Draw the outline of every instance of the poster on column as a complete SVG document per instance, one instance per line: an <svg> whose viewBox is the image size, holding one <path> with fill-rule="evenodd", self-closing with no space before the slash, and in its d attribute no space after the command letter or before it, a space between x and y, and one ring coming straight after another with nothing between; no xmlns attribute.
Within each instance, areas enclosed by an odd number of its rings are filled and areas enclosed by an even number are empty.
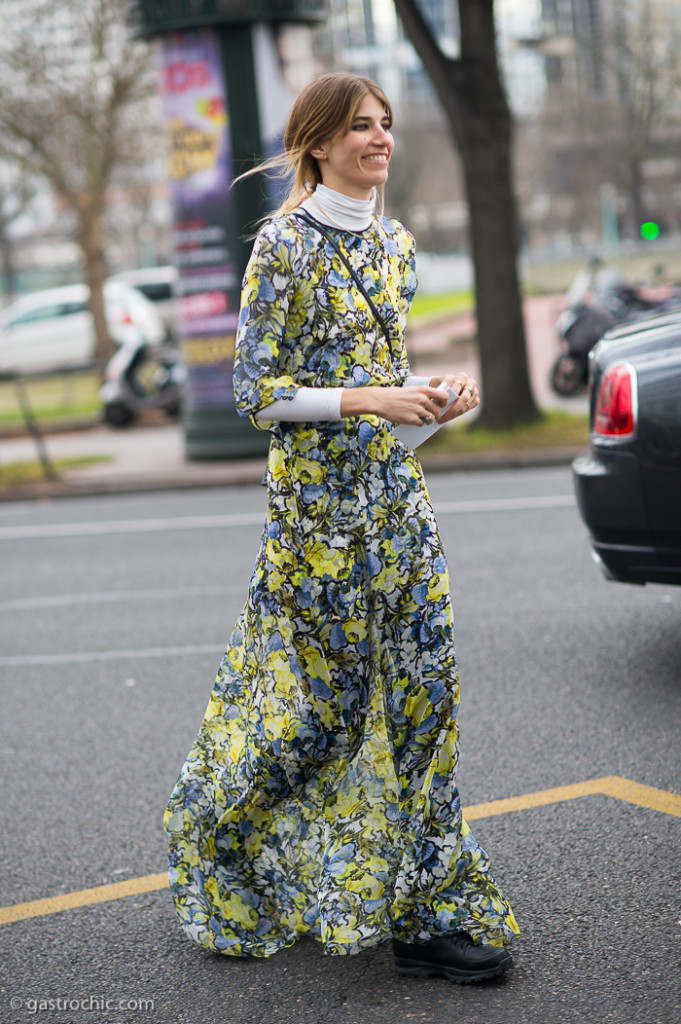
<svg viewBox="0 0 681 1024"><path fill-rule="evenodd" d="M178 270L178 332L182 358L188 373L186 407L188 412L234 405L232 375L240 288L234 255L234 229L230 185L232 176L226 95L221 67L218 37L210 28L170 34L161 41L162 92L169 146L169 173L174 214L174 245Z"/></svg>

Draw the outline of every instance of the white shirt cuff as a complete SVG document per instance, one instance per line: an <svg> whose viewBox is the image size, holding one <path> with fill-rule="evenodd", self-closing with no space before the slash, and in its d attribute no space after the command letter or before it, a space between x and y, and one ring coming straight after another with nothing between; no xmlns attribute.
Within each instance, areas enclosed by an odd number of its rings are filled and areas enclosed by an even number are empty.
<svg viewBox="0 0 681 1024"><path fill-rule="evenodd" d="M341 400L343 388L334 388L300 387L292 399L280 399L276 400L256 413L256 420L262 421L305 422L341 420Z"/></svg>

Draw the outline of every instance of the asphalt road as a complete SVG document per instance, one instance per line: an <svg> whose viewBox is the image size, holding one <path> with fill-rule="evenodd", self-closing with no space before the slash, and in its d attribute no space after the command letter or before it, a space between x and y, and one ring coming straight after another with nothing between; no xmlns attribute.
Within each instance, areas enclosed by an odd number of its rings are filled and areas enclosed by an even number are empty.
<svg viewBox="0 0 681 1024"><path fill-rule="evenodd" d="M633 588L605 582L591 561L585 532L573 503L568 469L434 475L430 484L451 569L462 685L462 754L459 781L465 806L559 788L564 798L478 818L471 827L491 855L496 875L511 899L523 933L514 952L516 967L505 979L475 987L397 978L386 946L352 958L326 958L311 940L267 960L239 961L203 954L181 935L167 891L158 890L0 925L0 1021L225 1024L436 1024L582 1024L677 1024L681 1018L681 818L596 792L582 797L562 788L611 775L679 794L681 717L681 590L661 587ZM0 506L0 683L2 695L2 904L15 905L163 872L166 852L161 827L162 810L204 711L224 644L245 596L263 516L264 490L245 488Z"/></svg>

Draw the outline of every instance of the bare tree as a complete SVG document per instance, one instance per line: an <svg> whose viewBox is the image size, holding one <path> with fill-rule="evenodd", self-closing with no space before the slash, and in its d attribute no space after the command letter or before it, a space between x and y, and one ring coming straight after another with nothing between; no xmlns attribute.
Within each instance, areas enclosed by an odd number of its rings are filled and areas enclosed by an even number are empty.
<svg viewBox="0 0 681 1024"><path fill-rule="evenodd" d="M75 0L63 5L47 0L27 0L13 23L3 23L0 53L0 155L49 183L57 200L73 214L76 239L82 253L96 337L96 358L104 362L111 346L105 315L102 287L107 274L104 238L104 220L112 174L125 163L141 159L148 141L149 125L144 116L144 103L156 93L157 85L149 45L131 39L126 23L127 0Z"/></svg>
<svg viewBox="0 0 681 1024"><path fill-rule="evenodd" d="M477 325L484 399L480 423L493 428L503 428L540 419L530 385L517 263L519 238L512 170L512 119L500 76L496 48L493 0L458 0L461 46L459 58L451 58L442 51L416 0L393 0L407 34L419 56L439 98L462 161L470 219L470 236L475 275Z"/></svg>

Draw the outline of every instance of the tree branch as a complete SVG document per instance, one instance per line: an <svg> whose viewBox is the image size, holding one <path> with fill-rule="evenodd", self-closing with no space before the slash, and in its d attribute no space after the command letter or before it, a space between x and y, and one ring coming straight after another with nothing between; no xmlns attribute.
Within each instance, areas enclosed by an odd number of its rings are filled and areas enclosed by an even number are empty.
<svg viewBox="0 0 681 1024"><path fill-rule="evenodd" d="M441 49L416 0L394 0L395 9L403 24L405 31L424 67L428 69L429 77L451 123L460 126L461 118L460 107L456 97L452 95L452 84L458 82L460 70L460 60L448 57Z"/></svg>

